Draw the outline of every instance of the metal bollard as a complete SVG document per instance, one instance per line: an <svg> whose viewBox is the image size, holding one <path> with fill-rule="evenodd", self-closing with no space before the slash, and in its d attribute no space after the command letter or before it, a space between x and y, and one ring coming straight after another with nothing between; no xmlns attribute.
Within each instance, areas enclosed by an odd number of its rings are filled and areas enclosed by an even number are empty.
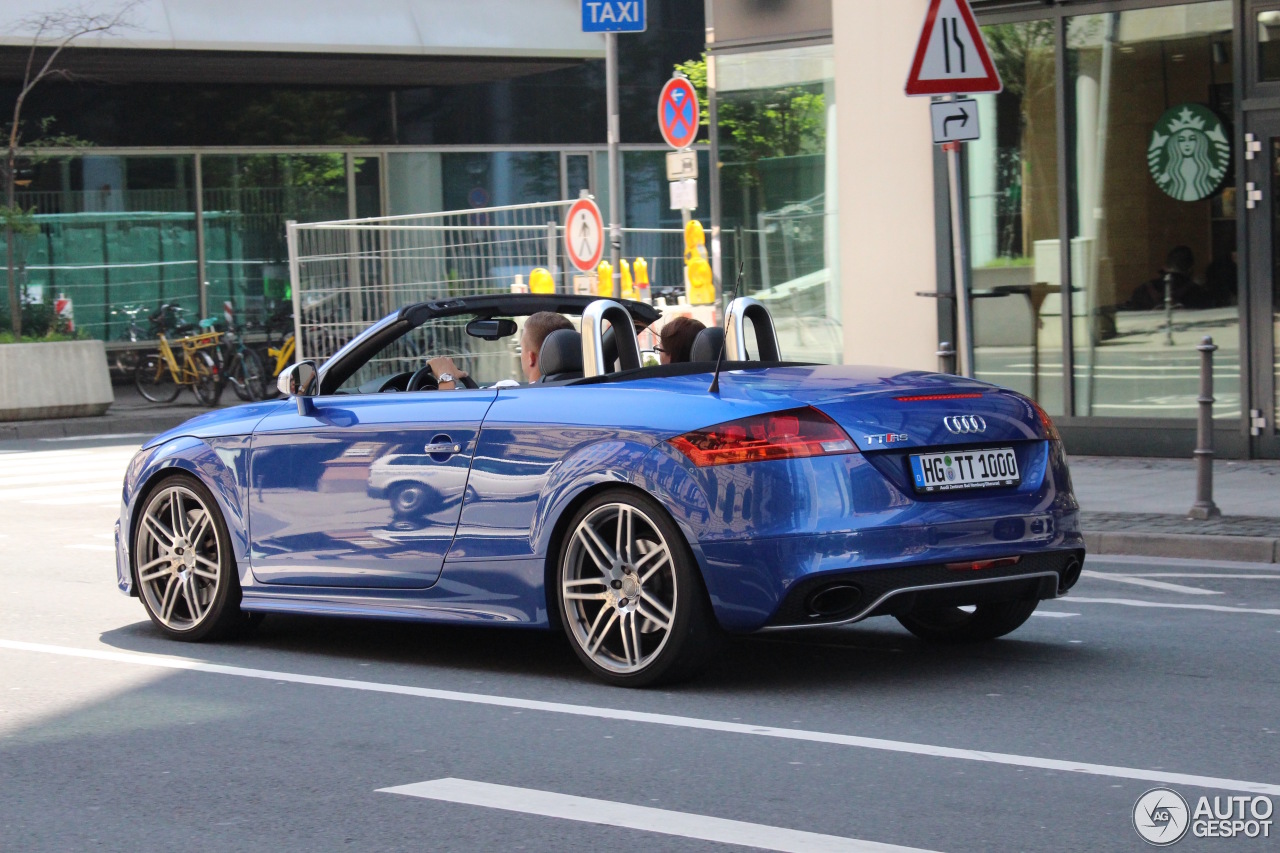
<svg viewBox="0 0 1280 853"><path fill-rule="evenodd" d="M936 354L939 360L939 372L943 373L952 374L956 374L956 360L957 354L953 345L949 342L944 341L940 343L939 348Z"/></svg>
<svg viewBox="0 0 1280 853"><path fill-rule="evenodd" d="M1165 333L1165 345L1174 347L1175 343L1173 336L1173 299L1172 294L1173 274L1167 271L1163 277L1164 289Z"/></svg>
<svg viewBox="0 0 1280 853"><path fill-rule="evenodd" d="M1212 498L1213 430L1213 353L1219 348L1214 344L1211 336L1205 336L1197 348L1201 355L1200 393L1198 398L1199 408L1197 439L1197 447L1194 452L1197 465L1196 502L1188 512L1188 517L1203 520L1220 517L1222 513Z"/></svg>

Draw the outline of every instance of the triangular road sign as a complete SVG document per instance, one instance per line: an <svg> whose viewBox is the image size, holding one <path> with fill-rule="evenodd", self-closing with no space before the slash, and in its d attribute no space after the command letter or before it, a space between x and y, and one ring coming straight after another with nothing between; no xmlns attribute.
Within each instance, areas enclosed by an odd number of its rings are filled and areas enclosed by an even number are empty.
<svg viewBox="0 0 1280 853"><path fill-rule="evenodd" d="M1003 87L967 0L931 0L906 87L906 94L912 96L1000 92Z"/></svg>

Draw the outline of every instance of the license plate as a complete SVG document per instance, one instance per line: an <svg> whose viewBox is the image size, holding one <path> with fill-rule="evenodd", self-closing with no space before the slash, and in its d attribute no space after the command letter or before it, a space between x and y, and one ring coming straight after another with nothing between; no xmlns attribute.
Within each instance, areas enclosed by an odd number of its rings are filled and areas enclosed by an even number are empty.
<svg viewBox="0 0 1280 853"><path fill-rule="evenodd" d="M927 454L914 454L909 457L916 492L932 492L1012 486L1020 483L1016 456L1012 448L1002 447Z"/></svg>

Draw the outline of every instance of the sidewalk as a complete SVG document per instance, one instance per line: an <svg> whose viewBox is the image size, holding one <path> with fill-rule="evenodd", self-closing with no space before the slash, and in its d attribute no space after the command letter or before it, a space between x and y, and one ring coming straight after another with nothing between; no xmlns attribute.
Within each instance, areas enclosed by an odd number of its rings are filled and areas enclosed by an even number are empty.
<svg viewBox="0 0 1280 853"><path fill-rule="evenodd" d="M0 440L41 439L105 436L152 436L176 426L210 409L198 403L190 390L184 388L173 403L165 404L152 403L141 396L132 384L113 386L115 401L104 415L94 417L5 422L0 422ZM220 406L236 405L241 402L228 387L221 397Z"/></svg>
<svg viewBox="0 0 1280 853"><path fill-rule="evenodd" d="M1214 461L1214 499L1224 516L1203 522L1185 516L1195 500L1195 464L1193 460L1104 457L1071 457L1070 464L1074 488L1081 506L1087 546L1091 554L1126 554L1256 562L1280 562L1280 461Z"/></svg>
<svg viewBox="0 0 1280 853"><path fill-rule="evenodd" d="M1089 554L1138 555L1272 563L1280 562L1280 461L1216 461L1214 468L1214 498L1224 517L1207 521L1190 520L1185 516L1195 499L1195 466L1193 460L1107 457L1072 457L1070 461L1074 487L1082 508L1082 519ZM131 385L115 386L116 401L106 415L90 418L0 423L0 440L108 436L145 438L171 428L206 410L186 389L173 404L155 404L143 399ZM240 402L229 389L223 393L222 404L234 405Z"/></svg>

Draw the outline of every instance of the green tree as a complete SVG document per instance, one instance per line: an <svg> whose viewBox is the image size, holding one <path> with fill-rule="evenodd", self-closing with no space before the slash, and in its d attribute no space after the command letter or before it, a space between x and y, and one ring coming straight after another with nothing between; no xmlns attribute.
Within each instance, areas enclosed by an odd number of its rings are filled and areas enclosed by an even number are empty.
<svg viewBox="0 0 1280 853"><path fill-rule="evenodd" d="M17 286L15 241L21 236L31 234L37 228L32 213L16 203L18 172L33 160L39 148L84 145L82 141L52 133L52 118L46 117L30 124L23 117L23 108L32 91L48 79L74 79L74 72L60 64L64 52L73 42L86 36L108 34L132 27L129 15L141 0L129 0L112 13L91 14L82 7L71 7L38 15L18 21L6 28L10 32L30 34L31 39L21 83L5 130L6 147L0 173L4 186L4 204L0 208L0 218L5 234L8 302L14 340L22 340L22 305Z"/></svg>
<svg viewBox="0 0 1280 853"><path fill-rule="evenodd" d="M748 183L760 186L760 174L757 165L761 159L820 153L824 151L826 126L826 104L821 84L797 84L736 95L721 95L717 101L717 120L722 149L731 149L735 158L746 166L745 176ZM706 54L699 59L677 64L674 69L689 79L698 93L701 109L700 124L709 125Z"/></svg>

